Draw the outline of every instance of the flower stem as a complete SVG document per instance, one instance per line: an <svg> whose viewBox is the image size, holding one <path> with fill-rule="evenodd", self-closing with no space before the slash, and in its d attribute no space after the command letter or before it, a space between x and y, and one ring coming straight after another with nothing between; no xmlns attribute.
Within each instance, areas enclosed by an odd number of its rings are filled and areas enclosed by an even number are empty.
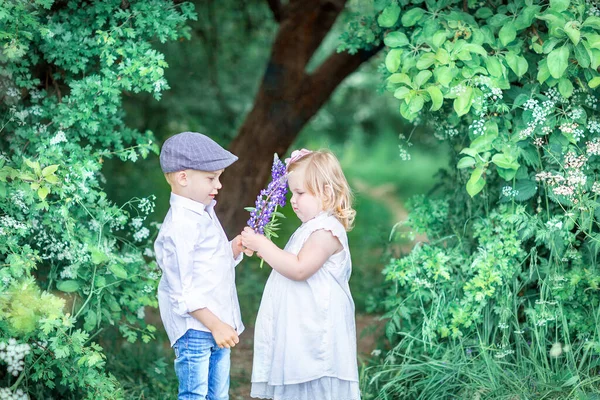
<svg viewBox="0 0 600 400"><path fill-rule="evenodd" d="M276 222L276 218L277 218L275 214L277 211L278 205L276 205L274 209L272 218L268 225L273 223ZM265 237L270 240L271 235L269 232L265 232ZM264 259L261 258L261 262L259 266L262 270L262 268L264 264Z"/></svg>

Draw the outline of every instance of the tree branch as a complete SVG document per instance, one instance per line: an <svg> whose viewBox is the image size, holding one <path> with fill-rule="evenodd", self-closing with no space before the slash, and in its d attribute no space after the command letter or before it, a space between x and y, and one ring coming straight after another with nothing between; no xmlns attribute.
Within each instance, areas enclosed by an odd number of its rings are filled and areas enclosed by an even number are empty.
<svg viewBox="0 0 600 400"><path fill-rule="evenodd" d="M283 15L282 4L281 6L280 0L267 0L267 2L273 14L274 18L277 22L281 22Z"/></svg>

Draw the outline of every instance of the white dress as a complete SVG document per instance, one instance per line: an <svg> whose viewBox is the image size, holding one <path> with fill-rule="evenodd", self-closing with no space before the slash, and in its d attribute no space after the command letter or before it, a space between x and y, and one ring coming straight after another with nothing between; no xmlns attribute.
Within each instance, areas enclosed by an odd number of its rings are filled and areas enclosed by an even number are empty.
<svg viewBox="0 0 600 400"><path fill-rule="evenodd" d="M292 236L284 250L297 255L311 233L323 229L331 231L344 247L342 251L330 257L316 273L305 281L290 280L273 269L266 284L256 320L251 396L257 398L283 400L360 400L356 348L355 310L348 283L351 272L351 261L346 232L342 224L332 215L323 212L301 225Z"/></svg>

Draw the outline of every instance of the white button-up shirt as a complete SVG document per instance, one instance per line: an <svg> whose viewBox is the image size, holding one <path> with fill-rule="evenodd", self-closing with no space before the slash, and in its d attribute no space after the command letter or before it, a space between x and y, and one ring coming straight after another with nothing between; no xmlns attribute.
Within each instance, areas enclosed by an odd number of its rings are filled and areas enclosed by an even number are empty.
<svg viewBox="0 0 600 400"><path fill-rule="evenodd" d="M157 262L163 273L158 288L159 307L162 321L172 346L187 330L192 329L211 332L206 326L193 317L189 313L202 308L207 308L223 322L233 327L239 335L244 330L235 284L235 266L242 260L243 252L234 261L232 248L214 211L215 200L208 206L190 199L171 193L169 210L154 244Z"/></svg>

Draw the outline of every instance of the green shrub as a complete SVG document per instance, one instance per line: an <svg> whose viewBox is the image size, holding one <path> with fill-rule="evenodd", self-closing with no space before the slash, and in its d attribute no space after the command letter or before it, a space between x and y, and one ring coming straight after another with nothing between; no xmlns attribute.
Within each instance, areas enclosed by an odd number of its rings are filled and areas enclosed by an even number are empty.
<svg viewBox="0 0 600 400"><path fill-rule="evenodd" d="M390 320L385 331L392 347L375 359L364 382L367 398L585 398L600 393L599 365L600 347L600 273L597 261L598 247L599 142L598 95L600 56L600 11L594 2L581 0L519 0L479 2L473 1L435 0L419 1L397 0L356 3L357 19L349 25L343 49L386 45L386 57L382 69L388 90L399 100L400 114L414 123L426 125L437 139L449 143L453 167L442 174L435 193L414 200L407 222L394 228L397 235L423 234L428 238L403 257L391 260L384 272L391 287L380 303L386 305Z"/></svg>
<svg viewBox="0 0 600 400"><path fill-rule="evenodd" d="M1 65L0 211L0 382L4 396L29 393L34 398L114 399L127 397L119 381L106 366L106 354L99 344L105 331L113 326L127 342L150 341L156 329L144 321L145 306L156 306L157 265L151 262L150 230L143 222L153 209L153 198L135 198L120 206L109 201L101 186L109 177L102 176L101 167L104 159L116 156L133 162L157 150L150 132L143 133L127 128L123 122L122 97L124 92L150 92L158 99L162 90L168 87L163 75L166 64L162 55L152 48L151 41L173 40L186 36L185 21L194 17L193 6L156 0L87 2L42 0L2 2L0 14Z"/></svg>

